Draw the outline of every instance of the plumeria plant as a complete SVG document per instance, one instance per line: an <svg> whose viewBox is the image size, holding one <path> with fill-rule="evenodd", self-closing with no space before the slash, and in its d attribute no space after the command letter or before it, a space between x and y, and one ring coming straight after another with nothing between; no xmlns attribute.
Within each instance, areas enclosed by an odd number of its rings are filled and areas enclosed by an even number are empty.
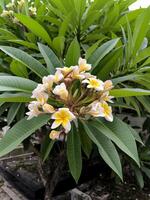
<svg viewBox="0 0 150 200"><path fill-rule="evenodd" d="M87 63L85 59L80 58L79 61L78 66L65 67L61 68L57 68L55 75L51 75L43 77L42 82L44 84L38 84L37 88L32 92L32 98L37 100L31 102L28 107L30 111L26 113L29 116L28 119L39 116L41 114L50 114L52 120L54 120L51 126L51 129L59 129L50 131L50 137L52 140L65 138L71 129L71 124L72 120L78 127L78 120L80 119L87 120L91 117L103 117L107 120L113 122L112 108L108 105L108 101L112 103L112 96L109 96L109 92L112 88L112 82L109 80L104 82L98 79L94 76L86 72L87 71L91 70L91 65ZM52 107L51 103L54 99L60 106Z"/></svg>
<svg viewBox="0 0 150 200"><path fill-rule="evenodd" d="M4 113L3 117L7 124L10 128L5 135L0 141L0 157L14 150L21 143L25 141L29 141L40 159L40 166L52 164L55 166L52 171L61 171L60 167L64 160L68 160L69 167L70 171L76 182L79 180L82 170L82 162L83 158L90 159L94 149L96 148L102 158L121 179L123 179L120 155L118 152L118 147L129 157L133 159L134 165L140 167L140 163L137 151L136 141L142 143L140 138L134 129L117 117L116 113L119 110L131 109L135 115L135 110L139 115L143 111L143 107L150 113L149 104L150 87L149 80L149 55L150 57L148 42L149 34L149 8L132 11L128 11L128 6L137 0L126 1L122 0L118 1L114 0L105 1L79 0L45 0L41 1L19 0L14 1L2 0L0 3L1 9L0 48L1 52L0 69L0 114ZM39 133L43 136L39 141L41 150L36 149L32 139L32 134L38 135ZM49 187L48 181L56 179L54 172L51 176L46 176L46 188ZM54 155L55 150L58 154ZM57 165L54 164L57 159Z"/></svg>
<svg viewBox="0 0 150 200"><path fill-rule="evenodd" d="M122 179L122 170L120 158L116 146L120 148L125 153L134 160L137 165L140 166L139 158L137 152L136 141L141 142L137 133L130 127L115 115L115 108L112 108L118 98L136 96L149 95L150 91L136 88L124 88L126 89L113 88L113 84L111 80L102 81L92 74L94 68L96 68L95 63L99 56L90 57L88 61L80 57L80 49L76 37L69 48L65 59L60 61L53 51L47 46L40 43L38 44L41 54L46 63L46 67L30 55L19 49L0 45L0 49L19 63L26 67L31 71L30 75L31 79L28 78L4 74L0 78L0 101L4 103L7 107L9 102L12 102L9 113L8 119L10 124L14 124L0 141L0 157L15 149L18 145L26 139L30 140L31 145L35 148L30 137L33 133L43 135L43 139L40 141L41 147L40 153L36 148L36 154L38 151L39 161L43 160L47 163L50 160L54 164L57 160L57 165L51 170L58 171L62 171L62 165L66 159L63 155L67 155L70 171L76 182L79 180L82 170L82 155L89 157L92 153L93 146L96 145L101 156L117 175ZM46 179L46 191L55 186L57 181L57 173L53 173L53 178L51 173ZM56 143L59 147L59 151L58 155L53 156ZM115 39L112 48L117 44L118 39ZM55 181L50 188L49 182L53 180ZM24 118L24 112L27 115ZM114 113L112 114L112 109Z"/></svg>

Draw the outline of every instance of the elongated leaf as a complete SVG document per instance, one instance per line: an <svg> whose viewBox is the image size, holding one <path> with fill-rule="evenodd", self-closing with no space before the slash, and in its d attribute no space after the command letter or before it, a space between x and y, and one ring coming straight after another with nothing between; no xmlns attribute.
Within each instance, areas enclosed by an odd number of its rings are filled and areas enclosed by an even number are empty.
<svg viewBox="0 0 150 200"><path fill-rule="evenodd" d="M19 44L23 46L27 47L31 49L38 50L37 46L33 43L22 40L18 39L11 39L10 41L10 39L7 41L14 43Z"/></svg>
<svg viewBox="0 0 150 200"><path fill-rule="evenodd" d="M66 39L62 36L57 36L59 37L55 37L53 40L53 46L57 53L57 54L61 56L63 53L64 46L65 40Z"/></svg>
<svg viewBox="0 0 150 200"><path fill-rule="evenodd" d="M52 149L55 142L55 140L50 140L49 135L48 133L45 137L45 138L41 146L41 157L43 161L44 162L48 157Z"/></svg>
<svg viewBox="0 0 150 200"><path fill-rule="evenodd" d="M6 135L0 140L0 157L5 155L15 149L22 141L28 137L38 129L44 125L46 124L49 119L49 116L45 115L41 115L41 116L34 118L33 118L30 120L28 120L25 118L20 121L16 124L11 129L7 131Z"/></svg>
<svg viewBox="0 0 150 200"><path fill-rule="evenodd" d="M0 28L0 35L3 35L9 38L10 39L17 39L16 35L15 35L6 29Z"/></svg>
<svg viewBox="0 0 150 200"><path fill-rule="evenodd" d="M102 80L107 80L105 79L109 78L110 73L116 70L117 67L119 62L120 62L121 59L122 61L122 47L121 47L117 49L116 49L106 56L100 63L96 69L95 69L98 74L97 76Z"/></svg>
<svg viewBox="0 0 150 200"><path fill-rule="evenodd" d="M74 125L73 126L71 131L68 135L67 142L67 156L70 170L72 175L76 182L78 182L81 172L82 166L82 164L81 149L81 145L79 133L74 129L76 129Z"/></svg>
<svg viewBox="0 0 150 200"><path fill-rule="evenodd" d="M34 99L31 99L31 94L27 93L14 93L16 94L10 93L4 93L0 95L0 102L30 102L32 100Z"/></svg>
<svg viewBox="0 0 150 200"><path fill-rule="evenodd" d="M28 72L26 66L19 62L15 60L13 60L10 65L10 69L13 74L21 77L28 78Z"/></svg>
<svg viewBox="0 0 150 200"><path fill-rule="evenodd" d="M88 135L87 135L85 130L82 124L83 123L78 122L79 128L79 132L81 141L81 145L84 152L87 157L89 158L92 150L92 142Z"/></svg>
<svg viewBox="0 0 150 200"><path fill-rule="evenodd" d="M114 48L119 40L119 38L115 39L114 39L107 42L102 45L89 57L88 62L88 63L92 64L93 68L91 69L94 70L94 69L98 64L104 57L105 56Z"/></svg>
<svg viewBox="0 0 150 200"><path fill-rule="evenodd" d="M146 175L149 179L150 177L150 169L146 167L142 166L141 169Z"/></svg>
<svg viewBox="0 0 150 200"><path fill-rule="evenodd" d="M93 121L92 122L94 127L99 130L99 132L103 134L110 139L123 151L129 156L139 165L139 159L137 151L136 142L135 144L135 139L132 134L130 129L129 129L128 125L124 123L124 122L117 118L115 116L113 122L108 122L104 120L99 119L99 120L97 119Z"/></svg>
<svg viewBox="0 0 150 200"><path fill-rule="evenodd" d="M120 159L117 151L114 145L111 141L112 140L110 140L103 135L100 135L101 139L100 143L101 147L99 147L99 152L103 159L114 171L115 172L116 172L121 179L123 179L122 175L122 171Z"/></svg>
<svg viewBox="0 0 150 200"><path fill-rule="evenodd" d="M142 141L141 137L139 136L139 132L138 134L130 125L129 128L135 139L137 141L141 144L144 145L144 143Z"/></svg>
<svg viewBox="0 0 150 200"><path fill-rule="evenodd" d="M133 167L137 181L140 187L143 188L144 186L144 181L142 173L142 171L140 170L141 169L136 166Z"/></svg>
<svg viewBox="0 0 150 200"><path fill-rule="evenodd" d="M135 64L140 62L148 57L150 57L150 47L148 47L146 48L139 52L139 53L136 57L134 61L134 65Z"/></svg>
<svg viewBox="0 0 150 200"><path fill-rule="evenodd" d="M110 94L115 97L124 97L139 96L150 95L150 90L146 90L137 88L124 88L122 89L114 89L110 91Z"/></svg>
<svg viewBox="0 0 150 200"><path fill-rule="evenodd" d="M32 71L40 77L42 77L48 75L48 72L44 66L37 60L28 54L19 49L12 47L4 46L0 46L0 50L1 50L11 57L20 62L26 66Z"/></svg>
<svg viewBox="0 0 150 200"><path fill-rule="evenodd" d="M13 76L0 76L0 91L18 91L30 93L36 88L37 84L37 83L31 80L19 77Z"/></svg>
<svg viewBox="0 0 150 200"><path fill-rule="evenodd" d="M40 43L38 43L38 45L40 49L41 52L41 54L43 49L43 54L42 54L45 59L46 63L47 65L48 63L48 61L46 61L47 59L46 60L47 55L52 64L54 68L61 67L63 66L63 63L60 62L58 58L52 50L45 45L44 45Z"/></svg>
<svg viewBox="0 0 150 200"><path fill-rule="evenodd" d="M102 157L105 161L118 175L122 180L122 173L120 159L118 154L115 148L115 147L111 141L102 134L100 133L98 129L91 125L93 124L83 123L84 127L86 132L93 142L97 145L99 149L99 153L100 153Z"/></svg>
<svg viewBox="0 0 150 200"><path fill-rule="evenodd" d="M150 14L150 9L149 7L143 11L141 15L139 15L136 21L135 28L134 26L133 39L133 55L135 55L137 51L138 50L139 50L145 37L148 30L150 19L149 12Z"/></svg>
<svg viewBox="0 0 150 200"><path fill-rule="evenodd" d="M8 112L7 118L7 122L9 126L10 125L16 116L17 113L21 105L20 103L13 103L10 108Z"/></svg>
<svg viewBox="0 0 150 200"><path fill-rule="evenodd" d="M19 21L29 29L37 36L41 38L45 41L50 45L51 45L51 39L49 35L45 29L35 20L28 16L21 14L17 14L15 15Z"/></svg>
<svg viewBox="0 0 150 200"><path fill-rule="evenodd" d="M55 70L55 65L54 67L51 60L52 58L51 59L52 55L52 50L47 46L40 43L38 43L38 46L41 53L42 54L47 65L47 68L48 72L54 74Z"/></svg>
<svg viewBox="0 0 150 200"><path fill-rule="evenodd" d="M99 44L102 40L100 40L98 41L91 46L87 49L85 57L86 57L87 60L91 55L97 48Z"/></svg>
<svg viewBox="0 0 150 200"><path fill-rule="evenodd" d="M68 49L66 56L65 65L69 67L70 66L76 65L78 64L78 60L80 56L80 47L78 42L76 38L71 42L71 43Z"/></svg>

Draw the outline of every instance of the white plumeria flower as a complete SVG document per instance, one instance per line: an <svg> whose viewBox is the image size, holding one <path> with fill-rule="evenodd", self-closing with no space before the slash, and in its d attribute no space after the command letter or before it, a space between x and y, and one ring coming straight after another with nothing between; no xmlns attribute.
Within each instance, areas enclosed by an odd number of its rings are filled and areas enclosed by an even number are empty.
<svg viewBox="0 0 150 200"><path fill-rule="evenodd" d="M107 91L112 89L113 88L113 84L111 80L106 80L104 83L104 90L106 90Z"/></svg>
<svg viewBox="0 0 150 200"><path fill-rule="evenodd" d="M94 78L96 78L96 76L95 76L90 73L80 73L84 75L85 79Z"/></svg>
<svg viewBox="0 0 150 200"><path fill-rule="evenodd" d="M45 85L41 84L38 84L37 88L33 90L32 95L32 96L30 97L35 98L42 104L43 104L47 101L49 96L45 91L46 90Z"/></svg>
<svg viewBox="0 0 150 200"><path fill-rule="evenodd" d="M106 102L102 102L101 104L100 102L100 107L104 109L103 110L104 118L108 121L112 122L113 120L112 110L111 106L109 106Z"/></svg>
<svg viewBox="0 0 150 200"><path fill-rule="evenodd" d="M3 10L2 15L1 13L1 17L6 17L14 14L15 13L11 10L7 11L8 10Z"/></svg>
<svg viewBox="0 0 150 200"><path fill-rule="evenodd" d="M29 12L30 10L32 14L35 15L37 14L37 10L36 7L31 6L30 8L29 6ZM34 3L33 2L33 4L34 4Z"/></svg>
<svg viewBox="0 0 150 200"><path fill-rule="evenodd" d="M72 68L70 67L64 67L62 68L55 68L59 71L61 71L64 76L68 75L72 70Z"/></svg>
<svg viewBox="0 0 150 200"><path fill-rule="evenodd" d="M108 102L113 103L112 99L115 98L113 96L109 96L109 91L105 92L101 95L100 100L101 98L101 102L105 101Z"/></svg>
<svg viewBox="0 0 150 200"><path fill-rule="evenodd" d="M25 0L19 0L21 1L17 1L18 5L21 7L25 4Z"/></svg>
<svg viewBox="0 0 150 200"><path fill-rule="evenodd" d="M14 4L15 3L11 2L7 4L6 7L6 8L11 9L9 8L13 8Z"/></svg>
<svg viewBox="0 0 150 200"><path fill-rule="evenodd" d="M29 120L34 117L36 117L40 114L42 113L39 109L41 106L40 102L34 101L32 101L28 106L29 112L25 113L29 116L28 117L27 119Z"/></svg>
<svg viewBox="0 0 150 200"><path fill-rule="evenodd" d="M51 105L47 103L45 103L42 107L44 111L44 112L49 113L54 113L55 111L54 107Z"/></svg>
<svg viewBox="0 0 150 200"><path fill-rule="evenodd" d="M85 78L84 74L80 73L79 68L79 66L72 66L71 69L72 69L71 76L73 79L77 79L81 80Z"/></svg>
<svg viewBox="0 0 150 200"><path fill-rule="evenodd" d="M66 87L65 83L61 83L61 84L56 86L53 91L54 94L59 96L61 99L66 100L67 100L68 96L68 91Z"/></svg>
<svg viewBox="0 0 150 200"><path fill-rule="evenodd" d="M71 130L71 124L70 122L75 119L75 117L73 113L68 110L70 109L66 108L59 108L57 112L56 112L52 115L51 119L54 119L55 120L52 125L51 128L54 129L61 125L62 125L65 130L66 134L67 133Z"/></svg>
<svg viewBox="0 0 150 200"><path fill-rule="evenodd" d="M82 72L88 71L91 70L91 66L89 63L88 65L86 59L79 58L78 64L79 66L79 71Z"/></svg>
<svg viewBox="0 0 150 200"><path fill-rule="evenodd" d="M60 133L62 132L58 131L52 130L49 135L50 139L55 140L55 139L59 139Z"/></svg>
<svg viewBox="0 0 150 200"><path fill-rule="evenodd" d="M87 83L87 85L88 83L87 88L92 88L98 91L100 91L104 90L104 85L103 81L99 80L95 78L88 78L90 79L86 79L81 82L83 83Z"/></svg>
<svg viewBox="0 0 150 200"><path fill-rule="evenodd" d="M94 102L90 105L91 109L88 113L89 114L95 117L104 117L104 109L101 107L100 102L96 101Z"/></svg>
<svg viewBox="0 0 150 200"><path fill-rule="evenodd" d="M61 70L57 70L54 76L54 81L56 84L64 78L63 74L62 74Z"/></svg>
<svg viewBox="0 0 150 200"><path fill-rule="evenodd" d="M50 91L51 91L53 84L54 80L54 76L52 75L48 75L50 76L44 76L42 80L43 84L49 92Z"/></svg>

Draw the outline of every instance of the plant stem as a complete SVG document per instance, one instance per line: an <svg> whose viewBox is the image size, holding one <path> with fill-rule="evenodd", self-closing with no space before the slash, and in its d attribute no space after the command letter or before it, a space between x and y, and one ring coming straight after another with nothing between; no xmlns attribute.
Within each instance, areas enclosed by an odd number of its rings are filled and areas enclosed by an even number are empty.
<svg viewBox="0 0 150 200"><path fill-rule="evenodd" d="M48 172L49 170L47 177L47 181L45 187L45 196L44 200L51 200L54 190L60 178L63 173L64 166L66 162L65 157L65 152L63 151L58 154L59 155L54 155L54 157L46 164L49 168Z"/></svg>

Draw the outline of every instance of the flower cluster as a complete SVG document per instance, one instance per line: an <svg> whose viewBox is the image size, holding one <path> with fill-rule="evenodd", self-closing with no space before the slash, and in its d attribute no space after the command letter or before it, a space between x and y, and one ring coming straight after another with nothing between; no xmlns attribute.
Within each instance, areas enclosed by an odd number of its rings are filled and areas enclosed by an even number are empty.
<svg viewBox="0 0 150 200"><path fill-rule="evenodd" d="M66 67L60 68L56 68L56 72L54 75L50 75L46 77L43 77L42 84L38 84L37 88L32 92L32 96L35 100L30 103L28 107L29 111L27 114L29 119L30 119L44 113L50 114L52 122L51 128L52 130L50 134L50 139L58 139L68 133L71 129L71 121L76 120L80 118L88 119L90 117L103 117L109 121L113 121L112 110L111 106L107 104L112 102L113 97L109 95L109 91L113 88L112 81L108 80L104 82L98 79L94 76L87 72L91 70L91 65L86 63L88 62L84 59L80 58L77 66Z"/></svg>
<svg viewBox="0 0 150 200"><path fill-rule="evenodd" d="M0 16L2 17L11 19L14 23L19 23L19 22L15 16L14 13L20 12L19 13L24 11L26 2L28 3L28 5L29 9L28 7L29 13L32 17L33 16L37 14L37 10L35 6L34 7L34 2L32 2L29 0L28 1L24 0L12 0L11 2L6 5L4 10L2 12Z"/></svg>

